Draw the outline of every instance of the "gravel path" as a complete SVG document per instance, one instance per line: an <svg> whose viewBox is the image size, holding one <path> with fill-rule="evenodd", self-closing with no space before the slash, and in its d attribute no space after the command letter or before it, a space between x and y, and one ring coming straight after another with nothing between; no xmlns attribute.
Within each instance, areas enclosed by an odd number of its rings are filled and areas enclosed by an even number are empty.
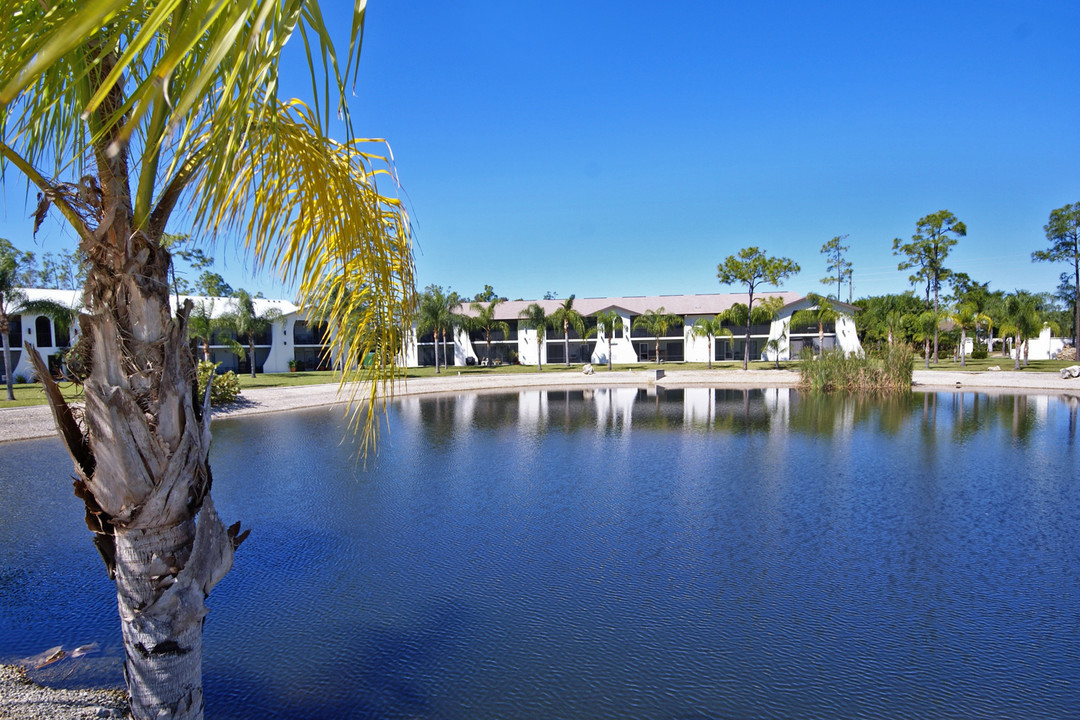
<svg viewBox="0 0 1080 720"><path fill-rule="evenodd" d="M127 694L120 689L104 690L58 690L39 686L30 681L21 667L0 664L0 720L75 720L130 717L127 713Z"/></svg>

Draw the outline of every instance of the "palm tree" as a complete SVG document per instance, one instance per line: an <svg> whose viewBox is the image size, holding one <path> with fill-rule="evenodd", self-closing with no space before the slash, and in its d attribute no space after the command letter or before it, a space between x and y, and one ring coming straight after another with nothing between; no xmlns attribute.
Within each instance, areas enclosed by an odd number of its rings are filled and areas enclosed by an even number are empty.
<svg viewBox="0 0 1080 720"><path fill-rule="evenodd" d="M816 324L818 329L818 345L819 355L824 349L824 328L826 324L835 322L842 316L829 299L815 293L809 293L806 297L807 301L811 303L811 307L794 313L791 322L797 325L808 324Z"/></svg>
<svg viewBox="0 0 1080 720"><path fill-rule="evenodd" d="M665 336L668 327L683 324L683 318L677 315L665 312L665 308L661 306L658 310L648 310L643 314L634 319L632 327L636 329L643 329L655 338L655 363L660 364L659 347L660 338Z"/></svg>
<svg viewBox="0 0 1080 720"><path fill-rule="evenodd" d="M748 312L746 304L735 303L717 316L723 325L728 325L734 327L746 328L746 338L750 337L750 328L754 325L770 323L778 313L783 304L782 298L775 296L771 296L763 300L759 298L759 304L755 306L752 312ZM744 370L749 356L748 352L744 347Z"/></svg>
<svg viewBox="0 0 1080 720"><path fill-rule="evenodd" d="M724 327L724 321L721 315L717 315L712 318L699 318L691 328L691 332L694 336L701 337L706 337L708 341L708 369L712 370L713 352L713 342L716 337L725 336L732 339L733 335L730 329Z"/></svg>
<svg viewBox="0 0 1080 720"><path fill-rule="evenodd" d="M247 291L240 289L234 294L235 302L235 308L221 317L222 326L234 331L238 340L242 338L247 340L251 379L256 377L256 363L255 346L256 336L268 331L276 320L280 319L282 314L277 308L270 308L260 314L255 310L254 300Z"/></svg>
<svg viewBox="0 0 1080 720"><path fill-rule="evenodd" d="M345 93L348 75L358 60L366 2L354 0L349 50L339 55L317 0L161 4L107 0L91 3L18 3L0 27L0 162L7 173L19 172L40 191L35 226L54 208L70 224L86 262L84 337L93 360L84 384L85 404L78 423L35 352L31 354L77 472L76 485L109 576L116 580L129 694L134 718L202 718L201 663L206 594L227 573L243 534L221 523L210 496L209 413L193 401L194 358L186 333L191 304L172 310L169 300L170 254L162 239L176 208L183 207L192 232L244 246L255 267L276 267L285 283L297 281L300 306L332 286L363 288L375 299L377 319L366 332L352 332L348 299L324 310L344 337L363 342L410 327L414 277L409 219L398 199L385 196L377 178L396 183L392 165L354 135ZM288 38L302 36L312 79L310 105L287 98L277 66ZM377 363L355 370L371 410L396 367ZM368 411L362 424L369 439L380 414ZM346 141L335 140L331 117L337 117Z"/></svg>
<svg viewBox="0 0 1080 720"><path fill-rule="evenodd" d="M941 313L929 309L916 316L909 318L913 329L912 338L924 342L924 356L926 369L930 368L931 348L931 341L935 338L943 318Z"/></svg>
<svg viewBox="0 0 1080 720"><path fill-rule="evenodd" d="M510 334L510 328L507 322L495 319L495 314L498 303L504 302L502 298L495 297L488 303L477 301L470 302L470 307L476 314L470 321L470 326L484 333L487 347L487 360L489 367L491 364L491 335L493 331L502 332L504 339L508 339Z"/></svg>
<svg viewBox="0 0 1080 720"><path fill-rule="evenodd" d="M966 366L966 343L968 332L977 333L980 327L990 324L991 320L988 316L978 312L975 306L969 303L962 303L947 317L961 330L960 347L960 366Z"/></svg>
<svg viewBox="0 0 1080 720"><path fill-rule="evenodd" d="M206 363L211 361L210 348L214 333L219 330L228 329L228 320L224 317L216 319L213 315L215 303L213 299L201 300L195 304L189 316L188 327L188 337L200 343L203 353L203 359ZM229 351L240 358L244 358L245 352L243 346L232 337L218 338L226 345Z"/></svg>
<svg viewBox="0 0 1080 720"><path fill-rule="evenodd" d="M470 320L467 316L459 312L461 304L461 297L456 291L452 291L446 295L446 301L448 305L448 311L446 315L446 320L441 329L441 333L443 348L443 360L445 365L449 366L449 355L447 351L447 335L450 334L450 342L454 343L454 334L459 328L468 327Z"/></svg>
<svg viewBox="0 0 1080 720"><path fill-rule="evenodd" d="M547 327L552 324L551 319L540 305L534 302L519 313L520 325L527 329L532 329L536 331L537 356L537 363L538 371L542 371L542 347L545 337L545 332Z"/></svg>
<svg viewBox="0 0 1080 720"><path fill-rule="evenodd" d="M612 371L612 343L616 332L623 329L622 317L615 310L607 310L596 314L597 323L596 328L603 332L607 345L607 362L608 370Z"/></svg>
<svg viewBox="0 0 1080 720"><path fill-rule="evenodd" d="M1028 291L1018 290L1006 297L1004 312L1007 319L1001 329L1004 334L1013 334L1015 338L1015 356L1014 369L1018 371L1021 367L1021 349L1024 349L1023 365L1027 367L1027 343L1030 338L1036 336L1042 329L1044 325L1039 313L1038 299Z"/></svg>
<svg viewBox="0 0 1080 720"><path fill-rule="evenodd" d="M445 337L447 328L455 325L454 308L458 305L457 294L453 292L446 294L441 286L435 285L429 285L420 299L418 315L418 331L423 335L431 332L433 336L435 355L436 374L442 370L439 359L439 345L441 332L443 347L443 364L446 365Z"/></svg>
<svg viewBox="0 0 1080 720"><path fill-rule="evenodd" d="M562 327L564 338L564 357L566 366L570 366L569 339L569 331L572 326L578 333L579 337L584 337L585 331L583 318L578 311L573 308L575 295L571 294L568 298L562 301L557 308L549 317L553 328Z"/></svg>

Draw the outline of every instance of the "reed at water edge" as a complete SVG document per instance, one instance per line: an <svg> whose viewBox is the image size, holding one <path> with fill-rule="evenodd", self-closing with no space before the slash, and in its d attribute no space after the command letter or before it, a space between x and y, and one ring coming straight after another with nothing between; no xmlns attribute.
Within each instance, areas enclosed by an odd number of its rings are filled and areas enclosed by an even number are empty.
<svg viewBox="0 0 1080 720"><path fill-rule="evenodd" d="M846 353L838 349L826 351L816 358L805 355L799 366L800 386L806 389L821 391L871 391L904 392L909 391L912 385L914 353L907 344L898 344L888 349L884 355L876 357L868 355L858 356Z"/></svg>

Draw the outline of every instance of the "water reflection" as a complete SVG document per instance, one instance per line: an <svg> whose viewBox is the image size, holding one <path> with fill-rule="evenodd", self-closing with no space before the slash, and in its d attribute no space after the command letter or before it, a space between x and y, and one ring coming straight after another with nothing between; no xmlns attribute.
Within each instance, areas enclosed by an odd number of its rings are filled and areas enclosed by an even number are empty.
<svg viewBox="0 0 1080 720"><path fill-rule="evenodd" d="M812 717L852 720L883 717L1056 719L1075 715L1080 661L1076 620L1080 615L1080 486L1076 482L1076 404L1071 398L943 393L884 398L806 395L789 389L602 388L406 398L393 403L377 457L361 464L340 409L278 414L216 423L213 456L216 503L222 515L254 528L231 573L210 595L205 661L208 716L223 719L569 718L624 719ZM69 461L56 441L0 445L0 660L30 655L57 644L100 642L108 656L117 658L115 600L71 496Z"/></svg>
<svg viewBox="0 0 1080 720"><path fill-rule="evenodd" d="M931 449L942 439L963 442L985 431L999 429L1015 442L1026 442L1052 424L1058 440L1071 444L1075 441L1080 400L1077 396L1016 395L969 392L916 393L888 396L801 393L791 388L742 389L714 388L611 387L607 388L559 390L529 389L515 393L446 395L429 398L410 397L399 401L402 415L424 428L434 447L445 450L462 437L461 433L476 430L494 431L511 426L526 433L571 432L591 427L617 434L635 429L687 429L716 432L782 434L792 431L837 438L850 437L857 427L892 437L914 429ZM1067 419L1063 424L1051 422L1061 413Z"/></svg>

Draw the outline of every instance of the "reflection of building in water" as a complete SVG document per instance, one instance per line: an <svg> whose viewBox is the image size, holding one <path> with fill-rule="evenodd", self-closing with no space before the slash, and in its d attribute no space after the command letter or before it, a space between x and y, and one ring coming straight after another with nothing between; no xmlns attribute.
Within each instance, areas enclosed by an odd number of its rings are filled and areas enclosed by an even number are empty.
<svg viewBox="0 0 1080 720"><path fill-rule="evenodd" d="M597 415L597 427L603 428L616 426L620 424L625 427L630 427L632 423L632 417L633 405L638 396L638 387L607 387L596 389L593 400Z"/></svg>
<svg viewBox="0 0 1080 720"><path fill-rule="evenodd" d="M546 422L548 409L548 392L544 390L524 390L518 392L518 425L524 429L538 428L542 420Z"/></svg>

